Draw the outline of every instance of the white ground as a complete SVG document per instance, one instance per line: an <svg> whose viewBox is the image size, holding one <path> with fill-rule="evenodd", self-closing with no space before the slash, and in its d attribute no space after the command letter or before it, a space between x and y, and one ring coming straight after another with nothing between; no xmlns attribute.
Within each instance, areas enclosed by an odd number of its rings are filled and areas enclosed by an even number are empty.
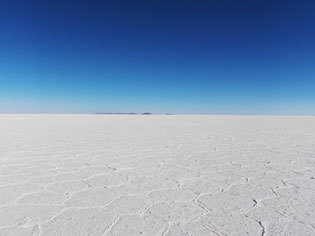
<svg viewBox="0 0 315 236"><path fill-rule="evenodd" d="M315 117L193 116L125 116L103 115L0 115L0 235L65 235L116 235L121 236L148 235L315 235Z"/></svg>

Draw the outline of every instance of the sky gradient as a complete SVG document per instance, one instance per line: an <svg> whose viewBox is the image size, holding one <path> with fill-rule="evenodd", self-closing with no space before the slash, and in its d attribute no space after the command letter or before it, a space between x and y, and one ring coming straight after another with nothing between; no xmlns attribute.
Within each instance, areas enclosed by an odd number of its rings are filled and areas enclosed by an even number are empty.
<svg viewBox="0 0 315 236"><path fill-rule="evenodd" d="M267 1L227 1L223 0L195 1L149 1L16 1L0 1L0 113L87 113L110 112L142 112L184 114L276 114L315 115L315 1Z"/></svg>

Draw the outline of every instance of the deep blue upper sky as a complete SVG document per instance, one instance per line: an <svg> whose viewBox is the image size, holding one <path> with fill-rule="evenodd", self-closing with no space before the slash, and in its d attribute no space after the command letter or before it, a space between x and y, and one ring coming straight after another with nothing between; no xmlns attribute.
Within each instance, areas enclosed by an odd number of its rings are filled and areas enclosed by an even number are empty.
<svg viewBox="0 0 315 236"><path fill-rule="evenodd" d="M169 113L220 114L315 114L315 1L265 0L232 1L222 0L196 1L159 1L155 0L137 1L14 1L0 1L0 113L83 113L106 112L140 112Z"/></svg>

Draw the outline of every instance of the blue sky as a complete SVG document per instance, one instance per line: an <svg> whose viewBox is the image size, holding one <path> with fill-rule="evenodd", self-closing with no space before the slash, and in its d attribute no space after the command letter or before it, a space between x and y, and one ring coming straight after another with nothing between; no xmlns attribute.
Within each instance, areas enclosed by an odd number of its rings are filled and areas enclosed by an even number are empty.
<svg viewBox="0 0 315 236"><path fill-rule="evenodd" d="M229 1L225 0L193 1L156 1L12 1L0 1L0 113L85 113L108 112L141 112L197 114L282 114L315 115L315 1Z"/></svg>

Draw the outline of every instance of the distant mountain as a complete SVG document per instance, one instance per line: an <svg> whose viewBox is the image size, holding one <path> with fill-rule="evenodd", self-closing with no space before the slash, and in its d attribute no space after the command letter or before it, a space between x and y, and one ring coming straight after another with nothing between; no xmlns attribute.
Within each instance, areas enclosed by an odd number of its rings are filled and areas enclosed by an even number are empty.
<svg viewBox="0 0 315 236"><path fill-rule="evenodd" d="M119 112L115 113L114 111L114 113L110 112L106 112L104 113L93 113L95 114L99 114L114 115L151 115L153 114L148 112L140 113L125 113Z"/></svg>

